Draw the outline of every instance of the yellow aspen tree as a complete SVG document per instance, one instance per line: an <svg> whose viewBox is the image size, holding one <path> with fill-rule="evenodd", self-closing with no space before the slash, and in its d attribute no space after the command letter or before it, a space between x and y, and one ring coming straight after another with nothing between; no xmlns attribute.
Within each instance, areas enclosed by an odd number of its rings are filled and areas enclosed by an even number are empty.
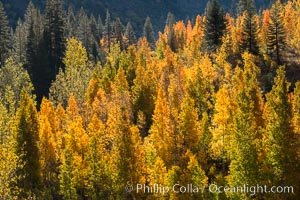
<svg viewBox="0 0 300 200"><path fill-rule="evenodd" d="M187 37L187 33L185 25L183 21L178 21L174 26L174 49L178 52L182 51L186 45Z"/></svg>
<svg viewBox="0 0 300 200"><path fill-rule="evenodd" d="M63 61L65 65L65 70L60 69L55 81L52 84L50 88L50 98L56 105L60 103L65 107L66 107L69 97L71 93L75 96L79 104L80 108L85 100L85 94L87 90L88 85L91 78L94 67L88 60L87 50L83 47L82 43L74 38L67 39L67 49Z"/></svg>
<svg viewBox="0 0 300 200"><path fill-rule="evenodd" d="M299 180L296 178L299 170L299 161L297 155L296 149L297 142L296 135L293 129L292 118L292 105L288 93L290 83L287 82L284 67L279 67L277 70L277 75L274 81L275 83L272 88L271 92L266 95L267 99L265 111L266 124L264 141L266 154L266 167L267 169L266 174L268 179L267 181L273 185L293 185L295 190L299 192L297 184ZM275 198L279 199L286 198L296 199L299 193L295 192L296 193L273 194L269 197L273 199Z"/></svg>
<svg viewBox="0 0 300 200"><path fill-rule="evenodd" d="M108 188L110 187L109 173L109 169L111 166L107 164L110 156L106 148L107 142L106 143L105 126L100 119L94 114L91 121L88 125L87 130L89 137L88 142L88 146L87 161L88 167L87 194L93 199L103 199L107 197L111 192Z"/></svg>
<svg viewBox="0 0 300 200"><path fill-rule="evenodd" d="M284 7L284 13L283 22L285 30L287 41L288 43L292 41L288 38L292 38L296 30L296 25L297 19L295 13L295 9L293 7L293 3L292 1L288 1Z"/></svg>
<svg viewBox="0 0 300 200"><path fill-rule="evenodd" d="M39 161L40 153L38 147L38 135L39 125L38 116L34 101L33 101L31 96L24 90L22 90L21 95L20 107L17 110L15 121L15 133L16 141L15 152L20 158L23 166L17 169L17 174L22 177L17 183L18 187L22 188L22 193L20 194L20 198L28 198L31 196L39 197L39 190L41 187L41 170Z"/></svg>
<svg viewBox="0 0 300 200"><path fill-rule="evenodd" d="M151 128L150 126L149 134L149 138L147 138L153 142L150 142L154 145L156 150L157 156L161 158L164 162L167 167L171 166L174 163L175 159L175 155L173 155L174 149L174 140L173 136L174 126L170 118L170 109L168 104L167 101L166 95L163 89L159 88L158 91L153 118L153 122Z"/></svg>
<svg viewBox="0 0 300 200"><path fill-rule="evenodd" d="M261 131L264 124L262 116L263 106L263 102L258 79L260 73L258 68L254 63L250 53L244 53L243 56L244 64L244 68L241 75L236 73L236 75L234 84L240 85L233 100L235 101L236 107L233 117L232 132L232 144L229 149L230 155L229 175L227 177L228 183L232 186L242 185L246 183L250 185L256 185L260 180L259 166L260 168L259 157L262 137L261 135ZM247 199L251 198L251 194L247 193L239 194L227 194L233 198L240 198Z"/></svg>
<svg viewBox="0 0 300 200"><path fill-rule="evenodd" d="M60 181L61 194L65 196L66 199L71 199L77 196L80 197L84 197L86 190L86 184L88 171L87 170L87 163L86 159L88 143L88 136L86 132L83 128L82 119L78 112L77 104L73 95L71 95L69 101L68 106L66 110L67 120L67 129L64 135L64 139L65 145L63 152L62 159L62 163L60 167L61 173L59 177ZM75 194L74 191L78 191Z"/></svg>
<svg viewBox="0 0 300 200"><path fill-rule="evenodd" d="M262 14L263 14L261 21L261 30L259 34L260 40L261 40L262 48L261 47L262 51L262 52L267 53L267 46L268 36L267 38L268 33L268 29L270 21L270 12L268 9L264 10Z"/></svg>
<svg viewBox="0 0 300 200"><path fill-rule="evenodd" d="M300 82L299 80L296 84L296 86L294 90L294 93L293 98L294 96L293 103L293 122L295 130L295 133L299 135L300 133Z"/></svg>
<svg viewBox="0 0 300 200"><path fill-rule="evenodd" d="M60 136L56 134L59 132L58 127L58 122L54 108L53 104L45 98L43 98L40 108L39 117L39 140L38 145L40 153L40 161L43 184L47 193L45 198L54 198L58 189L58 174L57 169L58 165L58 158L59 150L57 149L61 147Z"/></svg>
<svg viewBox="0 0 300 200"><path fill-rule="evenodd" d="M15 152L16 141L14 135L12 131L13 121L10 117L5 107L0 102L0 130L1 128L0 137L0 199L18 199L19 194L22 189L15 185L21 177L16 175L16 169L23 167L20 162L19 157Z"/></svg>

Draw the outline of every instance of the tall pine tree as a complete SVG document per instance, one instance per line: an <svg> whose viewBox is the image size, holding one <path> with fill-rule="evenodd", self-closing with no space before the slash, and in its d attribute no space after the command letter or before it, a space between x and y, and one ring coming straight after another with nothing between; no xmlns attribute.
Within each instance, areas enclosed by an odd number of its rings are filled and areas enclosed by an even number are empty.
<svg viewBox="0 0 300 200"><path fill-rule="evenodd" d="M1 1L0 4L0 66L4 64L5 61L8 56L9 51L10 47L10 30L8 21L3 5Z"/></svg>
<svg viewBox="0 0 300 200"><path fill-rule="evenodd" d="M272 6L270 12L270 21L268 26L267 39L267 43L268 53L272 54L275 53L277 64L281 64L281 53L285 46L285 42L286 36L283 21L283 17L282 13L283 7L280 1L281 0L276 0L274 4Z"/></svg>
<svg viewBox="0 0 300 200"><path fill-rule="evenodd" d="M226 26L223 9L220 6L218 0L212 0L207 3L206 12L205 31L204 30L207 49L210 51L215 51L217 47L221 45L222 39L223 36L226 28Z"/></svg>

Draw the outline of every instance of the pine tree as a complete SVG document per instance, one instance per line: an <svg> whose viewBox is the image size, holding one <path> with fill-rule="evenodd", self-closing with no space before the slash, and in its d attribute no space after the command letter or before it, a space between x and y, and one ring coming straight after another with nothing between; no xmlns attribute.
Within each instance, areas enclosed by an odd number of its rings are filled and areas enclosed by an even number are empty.
<svg viewBox="0 0 300 200"><path fill-rule="evenodd" d="M114 32L115 42L119 43L121 50L123 50L123 26L121 22L120 18L117 18L115 22L114 23Z"/></svg>
<svg viewBox="0 0 300 200"><path fill-rule="evenodd" d="M128 22L126 28L124 36L125 36L126 45L128 46L136 44L137 40L135 33L132 26L130 22Z"/></svg>
<svg viewBox="0 0 300 200"><path fill-rule="evenodd" d="M285 46L286 35L285 32L283 21L283 17L282 13L283 7L280 1L281 0L276 0L274 4L272 6L270 12L270 20L268 28L267 37L267 41L268 53L273 54L271 53L275 52L277 64L281 64L281 53Z"/></svg>
<svg viewBox="0 0 300 200"><path fill-rule="evenodd" d="M147 40L151 48L154 49L155 45L155 40L154 33L150 17L147 17L143 28L143 38L144 36Z"/></svg>
<svg viewBox="0 0 300 200"><path fill-rule="evenodd" d="M169 45L173 52L174 51L175 51L174 43L174 39L175 35L174 34L174 30L173 26L174 26L176 22L175 17L171 12L169 12L167 17L165 30L167 31L167 44Z"/></svg>
<svg viewBox="0 0 300 200"><path fill-rule="evenodd" d="M222 38L225 32L226 26L224 15L224 12L220 6L218 0L212 0L207 3L206 10L205 28L204 32L205 36L206 44L209 51L214 51L220 46L222 42Z"/></svg>
<svg viewBox="0 0 300 200"><path fill-rule="evenodd" d="M8 54L10 49L10 30L8 21L3 5L1 1L0 4L0 66L4 65L5 60L8 58Z"/></svg>
<svg viewBox="0 0 300 200"><path fill-rule="evenodd" d="M17 140L15 149L18 156L20 156L21 161L24 166L17 170L18 175L22 177L18 182L17 186L23 189L23 193L21 194L20 198L27 198L31 195L34 194L38 196L39 188L41 188L41 182L40 165L39 161L40 155L38 147L38 139L39 124L38 120L37 111L34 103L31 96L24 90L22 90L20 104L20 106L17 111L15 123L16 123L16 140Z"/></svg>
<svg viewBox="0 0 300 200"><path fill-rule="evenodd" d="M240 0L240 13L243 17L242 18L242 25L241 42L240 47L242 51L248 50L251 53L256 55L259 53L258 40L258 32L259 30L258 25L257 18L255 14L255 8L253 0Z"/></svg>
<svg viewBox="0 0 300 200"><path fill-rule="evenodd" d="M109 53L111 45L111 40L113 35L113 31L111 19L109 10L106 11L106 16L105 23L103 31L103 36L106 43L105 46L108 50Z"/></svg>
<svg viewBox="0 0 300 200"><path fill-rule="evenodd" d="M51 76L53 80L58 72L59 67L63 67L64 66L62 62L63 57L65 50L65 40L64 36L65 32L65 26L64 13L61 0L47 0L46 4L45 19L46 17L45 24L45 36L44 36L47 41L46 44L48 45L45 47L49 49L49 67L51 67L51 72L50 76Z"/></svg>
<svg viewBox="0 0 300 200"><path fill-rule="evenodd" d="M86 49L88 53L88 55L91 55L92 53L92 48L93 36L91 31L90 20L82 7L78 13L76 20L78 24L78 26L76 29L76 37L78 40L82 42L82 44Z"/></svg>
<svg viewBox="0 0 300 200"><path fill-rule="evenodd" d="M70 6L68 9L67 13L66 22L66 36L67 38L74 37L75 37L76 33L76 16L75 16L73 8Z"/></svg>
<svg viewBox="0 0 300 200"><path fill-rule="evenodd" d="M255 9L254 0L239 0L237 7L238 5L238 11L237 9L238 13L236 14L241 15L245 12L248 12L250 16L253 16L255 13L256 7Z"/></svg>
<svg viewBox="0 0 300 200"><path fill-rule="evenodd" d="M49 81L48 71L46 66L48 62L46 56L47 58L47 50L44 45L45 45L44 40L44 18L38 9L37 10L30 0L26 11L24 24L26 32L26 63L25 68L27 69L33 84L35 87L35 91L34 91L37 96L37 102L41 102L43 93L45 96L48 92L48 88L51 81Z"/></svg>
<svg viewBox="0 0 300 200"><path fill-rule="evenodd" d="M15 61L22 64L22 65L26 64L26 40L27 42L26 33L27 33L24 25L21 19L19 19L17 23L17 26L15 31L13 41L14 39L13 48L13 54L12 52Z"/></svg>

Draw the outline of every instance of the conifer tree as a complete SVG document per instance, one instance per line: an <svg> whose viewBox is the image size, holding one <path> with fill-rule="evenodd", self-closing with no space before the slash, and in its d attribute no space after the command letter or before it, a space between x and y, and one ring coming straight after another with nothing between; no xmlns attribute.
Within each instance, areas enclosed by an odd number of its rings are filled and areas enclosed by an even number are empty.
<svg viewBox="0 0 300 200"><path fill-rule="evenodd" d="M224 12L220 6L218 0L212 0L207 3L206 10L205 29L204 31L207 48L210 51L214 51L221 45L222 39L223 36L225 32L226 26L224 15L225 15Z"/></svg>
<svg viewBox="0 0 300 200"><path fill-rule="evenodd" d="M155 44L155 40L154 33L150 17L147 17L143 28L143 38L144 36L147 40L151 48L154 49Z"/></svg>
<svg viewBox="0 0 300 200"><path fill-rule="evenodd" d="M111 44L111 40L113 36L113 30L110 14L109 10L106 11L106 16L105 23L103 31L103 36L106 43L105 47L108 49L108 53L110 50Z"/></svg>
<svg viewBox="0 0 300 200"><path fill-rule="evenodd" d="M119 43L121 50L123 50L123 26L121 22L120 18L117 18L115 22L114 23L114 34L115 40L118 44Z"/></svg>
<svg viewBox="0 0 300 200"><path fill-rule="evenodd" d="M20 18L17 23L17 26L15 31L13 41L14 39L13 48L13 52L12 54L15 61L22 64L22 65L26 64L26 40L27 42L26 33L27 33L25 28L24 24Z"/></svg>
<svg viewBox="0 0 300 200"><path fill-rule="evenodd" d="M277 64L281 64L281 53L285 46L286 35L285 32L283 21L283 17L282 13L283 7L280 1L281 0L276 0L274 4L272 6L270 12L270 20L268 28L267 36L268 40L267 41L268 53L273 54L271 53L275 52Z"/></svg>
<svg viewBox="0 0 300 200"><path fill-rule="evenodd" d="M88 53L88 55L92 55L92 50L93 36L91 31L90 20L84 10L82 6L80 10L78 13L76 20L78 24L78 27L76 27L76 38L80 41L81 41L83 46L84 46Z"/></svg>
<svg viewBox="0 0 300 200"><path fill-rule="evenodd" d="M175 51L174 43L174 39L175 35L174 34L174 30L173 26L174 26L176 22L175 17L171 12L169 12L167 17L166 24L166 28L165 28L167 32L167 43L170 47L173 50L171 51Z"/></svg>
<svg viewBox="0 0 300 200"><path fill-rule="evenodd" d="M129 46L135 44L136 44L137 40L135 33L132 26L130 22L128 22L126 28L124 36L125 36L125 40L128 47Z"/></svg>
<svg viewBox="0 0 300 200"><path fill-rule="evenodd" d="M46 42L46 46L49 50L48 60L50 69L50 75L52 79L53 80L58 72L59 67L64 67L63 63L62 61L65 50L65 22L64 18L65 18L61 0L47 0L46 4L45 17L46 18L45 23L45 35L44 35Z"/></svg>
<svg viewBox="0 0 300 200"><path fill-rule="evenodd" d="M250 53L258 55L257 54L259 53L258 40L258 31L259 31L257 19L255 15L255 8L253 0L240 0L240 13L243 17L242 25L241 42L240 47L242 51L248 50Z"/></svg>
<svg viewBox="0 0 300 200"><path fill-rule="evenodd" d="M3 5L1 1L0 4L0 66L4 65L5 60L8 58L8 55L10 47L10 30L8 21Z"/></svg>
<svg viewBox="0 0 300 200"><path fill-rule="evenodd" d="M65 34L67 38L74 37L75 37L76 33L76 17L74 13L73 7L70 6L67 11L66 22L66 26L65 24L66 30Z"/></svg>

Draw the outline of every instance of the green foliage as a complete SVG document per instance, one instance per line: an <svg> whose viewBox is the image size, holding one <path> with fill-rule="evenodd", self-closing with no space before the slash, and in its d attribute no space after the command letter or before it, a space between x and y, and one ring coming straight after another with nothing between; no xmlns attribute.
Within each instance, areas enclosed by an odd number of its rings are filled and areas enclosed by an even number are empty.
<svg viewBox="0 0 300 200"><path fill-rule="evenodd" d="M85 49L82 45L82 43L71 37L68 41L67 49L64 60L64 63L66 67L64 71L61 69L57 76L56 80L52 84L50 91L50 98L57 104L61 104L64 106L66 106L70 94L74 95L80 105L84 103L84 95L81 95L86 93L89 81L92 75L93 68L89 62L88 59L87 53Z"/></svg>
<svg viewBox="0 0 300 200"><path fill-rule="evenodd" d="M27 93L31 93L33 91L33 87L29 76L27 72L21 65L16 63L12 58L10 58L6 60L5 65L1 68L0 69L0 92L1 96L0 100L3 105L5 105L5 106L9 113L10 113L14 114L17 107L19 106L21 97L21 91L23 90L27 92Z"/></svg>
<svg viewBox="0 0 300 200"><path fill-rule="evenodd" d="M151 48L153 49L155 45L155 42L154 33L150 17L147 17L144 25L143 31L143 35L147 40Z"/></svg>
<svg viewBox="0 0 300 200"><path fill-rule="evenodd" d="M38 146L38 134L39 124L38 120L37 111L34 103L31 96L23 89L21 93L20 105L17 110L15 122L15 135L16 139L15 152L17 156L21 159L21 163L24 167L18 167L16 171L17 175L21 177L18 181L16 187L23 189L19 196L19 198L27 198L33 194L39 196L40 194L41 182L40 165L39 160L40 156Z"/></svg>
<svg viewBox="0 0 300 200"><path fill-rule="evenodd" d="M268 51L271 55L274 51L275 52L277 64L281 64L281 52L284 48L286 45L285 39L286 41L286 36L283 21L283 17L282 13L283 7L280 1L281 0L276 0L274 4L272 5L270 13L270 20L268 28L268 33L267 35L268 41L267 43Z"/></svg>
<svg viewBox="0 0 300 200"><path fill-rule="evenodd" d="M295 185L297 180L295 178L299 165L299 161L295 150L297 145L297 139L295 134L293 130L292 121L292 106L288 95L288 91L291 84L286 81L285 68L283 67L279 67L271 92L267 94L266 119L266 133L265 146L266 152L266 165L269 170L265 172L269 175L268 179L273 183L279 185ZM278 194L277 197L284 198L287 196L292 196L289 194Z"/></svg>
<svg viewBox="0 0 300 200"><path fill-rule="evenodd" d="M210 51L216 51L217 47L221 45L223 35L224 35L226 27L226 24L224 16L225 14L223 10L220 6L218 0L213 0L208 2L206 9L205 30L204 29L206 43L207 49Z"/></svg>
<svg viewBox="0 0 300 200"><path fill-rule="evenodd" d="M0 2L0 39L0 66L2 66L7 58L8 56L9 51L10 47L10 39L11 41L10 34L10 30L7 17L3 6L2 2Z"/></svg>

